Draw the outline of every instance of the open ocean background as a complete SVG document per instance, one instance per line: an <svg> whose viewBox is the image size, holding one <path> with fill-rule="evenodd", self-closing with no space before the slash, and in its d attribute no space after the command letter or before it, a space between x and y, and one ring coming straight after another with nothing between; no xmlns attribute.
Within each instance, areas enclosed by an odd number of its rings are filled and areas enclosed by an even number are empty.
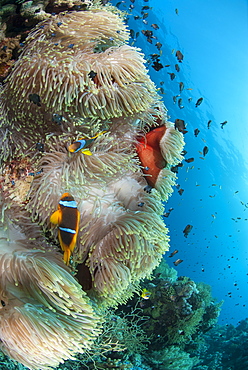
<svg viewBox="0 0 248 370"><path fill-rule="evenodd" d="M224 299L219 324L235 324L247 317L248 299L248 228L248 92L248 4L247 0L207 0L136 0L132 2L128 0L122 2L112 1L114 5L118 4L119 8L128 12L128 25L135 33L133 45L141 48L149 61L151 53L162 54L160 58L163 68L156 72L149 63L149 72L157 87L162 89L162 96L172 123L178 118L184 120L187 125L185 137L187 153L185 159L193 157L195 162L188 163L183 160L183 167L179 169L177 184L185 191L180 195L177 187L166 205L166 210L173 209L165 221L170 230L171 246L170 252L176 249L180 251L172 258L168 258L169 252L164 258L174 268L173 261L179 258L184 262L176 267L179 276L185 275L197 282L202 281L212 286L212 294L219 301ZM151 44L143 34L141 30L152 30L157 39L153 39ZM147 18L134 20L134 16L142 16L142 6L148 6L153 9L143 10L148 13ZM180 109L173 101L173 96L180 95L184 108ZM182 233L187 224L194 226L186 239ZM175 53L179 49L184 55L183 63L178 63ZM210 150L204 158L201 153L205 145ZM198 107L194 106L199 97L203 97L203 103ZM184 90L179 93L179 81L184 83ZM158 41L163 45L159 51L155 45ZM176 73L175 79L171 80L169 73ZM175 71L175 64L179 64L180 72ZM195 129L201 130L196 138L194 134ZM220 122L228 121L222 130ZM150 24L157 24L159 29L152 28ZM212 121L209 129L207 126L208 120Z"/></svg>

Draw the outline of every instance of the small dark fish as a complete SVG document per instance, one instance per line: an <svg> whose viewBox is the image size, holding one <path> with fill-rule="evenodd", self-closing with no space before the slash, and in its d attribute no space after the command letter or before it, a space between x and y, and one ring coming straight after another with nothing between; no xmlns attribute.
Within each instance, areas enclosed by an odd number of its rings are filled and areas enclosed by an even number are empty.
<svg viewBox="0 0 248 370"><path fill-rule="evenodd" d="M149 22L145 19L143 19L142 21L146 26L148 23Z"/></svg>
<svg viewBox="0 0 248 370"><path fill-rule="evenodd" d="M137 31L135 36L136 38L137 39L140 33L138 32Z"/></svg>
<svg viewBox="0 0 248 370"><path fill-rule="evenodd" d="M188 102L191 102L192 101L192 97L190 97L189 99L188 97Z"/></svg>
<svg viewBox="0 0 248 370"><path fill-rule="evenodd" d="M92 70L88 73L88 75L93 82L94 80L97 75L97 73Z"/></svg>
<svg viewBox="0 0 248 370"><path fill-rule="evenodd" d="M178 64L175 64L175 68L178 73L180 70L180 68Z"/></svg>
<svg viewBox="0 0 248 370"><path fill-rule="evenodd" d="M153 186L147 185L144 187L144 191L148 192L146 193L151 193L153 188L151 187Z"/></svg>
<svg viewBox="0 0 248 370"><path fill-rule="evenodd" d="M181 109L185 108L184 107L182 104L182 98L179 98L178 101L178 107Z"/></svg>
<svg viewBox="0 0 248 370"><path fill-rule="evenodd" d="M134 9L134 5L132 3L129 8L130 9Z"/></svg>
<svg viewBox="0 0 248 370"><path fill-rule="evenodd" d="M207 124L207 128L209 129L211 125L212 120L209 120Z"/></svg>
<svg viewBox="0 0 248 370"><path fill-rule="evenodd" d="M194 226L189 224L184 228L183 232L185 237L189 236L188 235L191 231L193 227Z"/></svg>
<svg viewBox="0 0 248 370"><path fill-rule="evenodd" d="M176 53L177 60L181 63L184 57L184 55L180 52L182 51L177 50Z"/></svg>
<svg viewBox="0 0 248 370"><path fill-rule="evenodd" d="M159 29L159 26L156 24L151 24L151 25L155 30Z"/></svg>
<svg viewBox="0 0 248 370"><path fill-rule="evenodd" d="M141 10L143 11L144 10L149 10L151 8L148 6L143 6Z"/></svg>
<svg viewBox="0 0 248 370"><path fill-rule="evenodd" d="M181 188L181 189L178 190L179 195L182 195L184 191L185 190Z"/></svg>
<svg viewBox="0 0 248 370"><path fill-rule="evenodd" d="M147 43L148 41L151 45L152 43L152 39L148 37L147 39Z"/></svg>
<svg viewBox="0 0 248 370"><path fill-rule="evenodd" d="M124 1L123 1L121 1L115 4L117 5L115 5L118 9L119 7L123 2L124 4Z"/></svg>
<svg viewBox="0 0 248 370"><path fill-rule="evenodd" d="M195 105L195 107L197 107L202 103L203 99L202 97L198 99Z"/></svg>
<svg viewBox="0 0 248 370"><path fill-rule="evenodd" d="M195 138L196 137L197 137L200 132L200 131L197 127L194 131Z"/></svg>
<svg viewBox="0 0 248 370"><path fill-rule="evenodd" d="M179 83L179 88L180 92L182 92L184 88L184 83L182 82Z"/></svg>
<svg viewBox="0 0 248 370"><path fill-rule="evenodd" d="M172 257L179 252L177 249L173 251L168 257L172 258L170 257Z"/></svg>
<svg viewBox="0 0 248 370"><path fill-rule="evenodd" d="M203 156L205 157L208 152L209 152L209 148L206 146L204 146L203 151Z"/></svg>
<svg viewBox="0 0 248 370"><path fill-rule="evenodd" d="M177 96L173 96L173 100L174 104L176 104L178 95Z"/></svg>
<svg viewBox="0 0 248 370"><path fill-rule="evenodd" d="M170 75L171 80L174 80L176 76L175 73L166 72Z"/></svg>
<svg viewBox="0 0 248 370"><path fill-rule="evenodd" d="M134 16L134 20L137 20L142 18L139 16Z"/></svg>
<svg viewBox="0 0 248 370"><path fill-rule="evenodd" d="M145 19L148 17L149 13L144 13L142 18Z"/></svg>
<svg viewBox="0 0 248 370"><path fill-rule="evenodd" d="M52 116L52 121L55 122L60 125L62 122L64 117L63 116L56 113L55 112Z"/></svg>
<svg viewBox="0 0 248 370"><path fill-rule="evenodd" d="M135 35L135 31L132 29L130 29L130 34L131 38L133 38L134 40Z"/></svg>
<svg viewBox="0 0 248 370"><path fill-rule="evenodd" d="M164 66L166 67L170 67L170 65L168 64L166 65Z"/></svg>
<svg viewBox="0 0 248 370"><path fill-rule="evenodd" d="M153 54L150 55L150 56L152 60L156 60L161 57L160 56L160 55L155 53Z"/></svg>
<svg viewBox="0 0 248 370"><path fill-rule="evenodd" d="M143 34L147 37L151 37L153 35L153 31L151 30L143 30L141 31L142 33Z"/></svg>
<svg viewBox="0 0 248 370"><path fill-rule="evenodd" d="M178 173L178 167L179 167L177 164L176 166L172 166L170 170L174 173Z"/></svg>
<svg viewBox="0 0 248 370"><path fill-rule="evenodd" d="M228 121L223 121L225 122L220 123L222 130L225 124L226 125Z"/></svg>
<svg viewBox="0 0 248 370"><path fill-rule="evenodd" d="M35 93L31 94L29 94L29 101L32 102L38 106L41 106L41 100L39 95Z"/></svg>
<svg viewBox="0 0 248 370"><path fill-rule="evenodd" d="M129 0L133 3L136 1L134 0Z"/></svg>
<svg viewBox="0 0 248 370"><path fill-rule="evenodd" d="M188 132L189 131L184 130L186 129L185 122L184 120L179 119L175 119L175 129L178 129L178 131L183 133L184 134Z"/></svg>
<svg viewBox="0 0 248 370"><path fill-rule="evenodd" d="M160 87L159 90L161 94L165 94L165 91L163 87Z"/></svg>
<svg viewBox="0 0 248 370"><path fill-rule="evenodd" d="M154 61L152 65L153 68L157 71L161 70L163 67L163 66L160 62L156 61Z"/></svg>
<svg viewBox="0 0 248 370"><path fill-rule="evenodd" d="M155 45L159 51L162 47L162 44L159 42L158 41Z"/></svg>
<svg viewBox="0 0 248 370"><path fill-rule="evenodd" d="M194 161L194 158L192 157L184 160L186 161L184 162L190 163Z"/></svg>
<svg viewBox="0 0 248 370"><path fill-rule="evenodd" d="M177 260L173 262L175 266L177 266L184 261L181 259L177 259Z"/></svg>
<svg viewBox="0 0 248 370"><path fill-rule="evenodd" d="M179 12L177 8L176 7L175 12L178 16Z"/></svg>
<svg viewBox="0 0 248 370"><path fill-rule="evenodd" d="M44 144L42 143L36 143L36 146L35 147L38 151L43 152L44 152Z"/></svg>

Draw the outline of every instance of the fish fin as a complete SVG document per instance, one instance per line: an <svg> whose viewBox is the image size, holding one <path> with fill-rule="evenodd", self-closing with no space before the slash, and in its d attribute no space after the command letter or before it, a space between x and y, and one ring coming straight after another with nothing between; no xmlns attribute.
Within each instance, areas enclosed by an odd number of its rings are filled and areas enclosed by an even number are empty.
<svg viewBox="0 0 248 370"><path fill-rule="evenodd" d="M66 265L70 265L69 264L71 253L70 249L67 247L66 247L64 251L63 259Z"/></svg>
<svg viewBox="0 0 248 370"><path fill-rule="evenodd" d="M61 212L58 210L54 212L50 217L50 222L54 224L59 224L60 222L61 216Z"/></svg>
<svg viewBox="0 0 248 370"><path fill-rule="evenodd" d="M96 134L96 135L91 138L92 139L98 138L97 137L102 135L106 133L108 131L102 131Z"/></svg>
<svg viewBox="0 0 248 370"><path fill-rule="evenodd" d="M86 155L92 155L92 152L88 149L84 149L80 151L82 152L82 153Z"/></svg>
<svg viewBox="0 0 248 370"><path fill-rule="evenodd" d="M61 236L60 231L58 232L58 236L61 248L64 253L63 258L64 261L67 266L69 263L70 258L71 254L71 251L69 246L64 243Z"/></svg>

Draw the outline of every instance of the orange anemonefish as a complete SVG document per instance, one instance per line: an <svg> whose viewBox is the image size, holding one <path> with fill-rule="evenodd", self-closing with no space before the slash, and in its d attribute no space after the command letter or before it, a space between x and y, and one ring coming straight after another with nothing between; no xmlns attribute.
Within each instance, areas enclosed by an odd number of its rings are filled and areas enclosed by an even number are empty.
<svg viewBox="0 0 248 370"><path fill-rule="evenodd" d="M77 205L72 195L68 193L64 193L60 199L58 206L58 210L53 213L50 217L50 222L54 224L59 224L58 236L61 248L64 253L63 259L67 266L69 263L70 257L75 247L76 242L78 233L79 227L80 214L77 208Z"/></svg>
<svg viewBox="0 0 248 370"><path fill-rule="evenodd" d="M144 137L138 138L138 143L136 146L137 153L139 157L141 163L143 167L143 173L149 176L145 177L147 182L151 187L155 187L156 182L158 178L160 172L165 166L166 168L167 163L163 156L161 152L160 143L161 140L165 134L166 130L166 126L161 126L151 130L151 131L147 133Z"/></svg>
<svg viewBox="0 0 248 370"><path fill-rule="evenodd" d="M105 131L103 131L88 139L86 138L82 138L72 143L68 148L69 152L76 153L80 151L84 154L87 155L92 155L92 153L89 149L85 149L85 147L87 147L99 136L107 132Z"/></svg>

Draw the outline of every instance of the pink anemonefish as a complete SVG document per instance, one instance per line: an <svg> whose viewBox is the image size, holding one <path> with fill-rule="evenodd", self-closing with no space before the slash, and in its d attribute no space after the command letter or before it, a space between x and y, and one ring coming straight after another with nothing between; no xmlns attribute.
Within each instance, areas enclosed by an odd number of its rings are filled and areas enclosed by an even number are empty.
<svg viewBox="0 0 248 370"><path fill-rule="evenodd" d="M103 131L88 139L86 138L82 138L72 143L68 148L69 152L76 153L80 151L84 154L87 155L92 155L92 152L88 149L86 149L97 137L107 132L105 131Z"/></svg>
<svg viewBox="0 0 248 370"><path fill-rule="evenodd" d="M60 199L58 206L58 210L53 213L50 217L50 222L54 224L58 224L58 236L61 248L64 253L63 259L67 266L69 263L70 257L75 247L79 228L80 213L79 212L75 201L72 195L68 193L64 193Z"/></svg>
<svg viewBox="0 0 248 370"><path fill-rule="evenodd" d="M145 177L147 182L151 187L155 187L160 172L165 166L166 168L167 163L163 157L160 146L160 142L166 132L166 126L161 126L151 130L151 131L147 133L144 137L138 138L138 143L136 146L137 153L139 157L141 163L143 167L143 173L148 176Z"/></svg>

